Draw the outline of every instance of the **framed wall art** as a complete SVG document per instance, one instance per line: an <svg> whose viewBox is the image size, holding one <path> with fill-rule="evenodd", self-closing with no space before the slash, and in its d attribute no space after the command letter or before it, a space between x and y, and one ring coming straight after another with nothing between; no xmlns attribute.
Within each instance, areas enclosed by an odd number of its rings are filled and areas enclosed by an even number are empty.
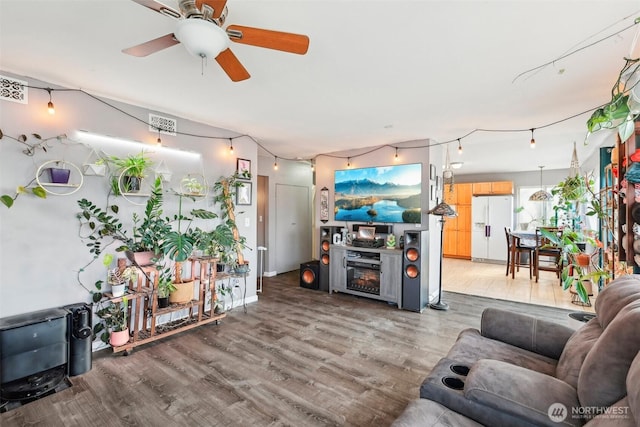
<svg viewBox="0 0 640 427"><path fill-rule="evenodd" d="M244 177L250 178L251 170L251 160L239 158L237 158L237 169L236 171L238 175L241 179Z"/></svg>
<svg viewBox="0 0 640 427"><path fill-rule="evenodd" d="M329 219L329 190L327 187L323 187L320 191L320 222L326 223Z"/></svg>
<svg viewBox="0 0 640 427"><path fill-rule="evenodd" d="M241 182L241 185L237 187L236 192L236 205L252 205L252 182Z"/></svg>

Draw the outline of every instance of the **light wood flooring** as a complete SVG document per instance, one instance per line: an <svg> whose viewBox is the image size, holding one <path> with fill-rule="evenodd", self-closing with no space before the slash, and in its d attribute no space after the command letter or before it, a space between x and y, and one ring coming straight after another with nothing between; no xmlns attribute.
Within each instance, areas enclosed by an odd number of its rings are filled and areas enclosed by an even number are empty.
<svg viewBox="0 0 640 427"><path fill-rule="evenodd" d="M597 289L594 289L594 295L591 299L592 307L585 307L571 303L572 297L569 291L564 291L555 273L541 270L539 282L535 283L535 277L530 280L528 268L522 268L515 275L515 279L505 275L507 266L498 264L475 262L450 258L444 258L443 263L443 275L442 280L443 290L448 291L540 305L555 307L577 311L594 312L593 305L597 296Z"/></svg>
<svg viewBox="0 0 640 427"><path fill-rule="evenodd" d="M450 305L450 311L426 310L422 313L404 311L384 302L342 294L329 294L299 287L299 271L264 279L264 290L257 303L248 305L246 314L241 308L234 308L219 325L207 325L136 348L129 356L104 351L94 354L93 370L72 379L72 387L0 415L2 427L18 426L272 426L388 426L419 393L419 385L439 359L445 355L462 329L479 326L481 311L487 307L499 307L566 323L567 310L445 292L444 298Z"/></svg>

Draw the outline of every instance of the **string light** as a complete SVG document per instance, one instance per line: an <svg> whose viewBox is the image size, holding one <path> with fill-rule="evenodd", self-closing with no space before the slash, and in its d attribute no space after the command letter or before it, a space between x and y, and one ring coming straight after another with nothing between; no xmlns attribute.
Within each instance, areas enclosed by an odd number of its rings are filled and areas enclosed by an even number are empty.
<svg viewBox="0 0 640 427"><path fill-rule="evenodd" d="M278 170L277 156L275 156L274 167L273 166L274 170Z"/></svg>
<svg viewBox="0 0 640 427"><path fill-rule="evenodd" d="M536 142L534 138L534 128L533 128L529 130L531 130L531 136L530 147L531 149L535 149L535 146Z"/></svg>
<svg viewBox="0 0 640 427"><path fill-rule="evenodd" d="M458 153L460 156L463 152L463 148L462 147L460 138L458 138Z"/></svg>
<svg viewBox="0 0 640 427"><path fill-rule="evenodd" d="M461 148L461 139L469 136L477 132L521 132L530 131L532 135L530 147L534 150L535 144L534 133L535 129L550 127L569 120L587 113L592 113L595 109L603 107L603 104L589 109L540 126L538 128L524 129L515 128L511 129L486 129L476 128L468 132L463 137L436 143L431 142L425 145L407 147L413 149L429 148L430 147L444 145L457 140L459 144L459 151ZM23 86L26 88L32 88L46 91L49 93L50 99L47 105L50 114L55 114L55 108L52 101L52 92L57 90L77 92L89 97L142 123L147 124L146 120L141 119L81 89L56 89L26 85ZM196 137L218 139L223 138L207 135L178 132L175 134ZM244 135L251 139L261 148L270 154L274 155L254 138L249 135ZM376 147L373 149L358 155L357 157L362 156L389 146L385 145ZM274 165L275 170L277 167L277 159ZM232 148L232 143L230 139L230 151ZM412 141L402 141L405 142L414 142ZM350 165L350 156L348 164ZM397 147L395 147L397 155Z"/></svg>
<svg viewBox="0 0 640 427"><path fill-rule="evenodd" d="M51 92L52 94L52 89L48 88L46 89L49 95L49 101L47 106L48 110L48 112L50 115L54 115L55 113L55 109L54 105L52 101L52 97Z"/></svg>
<svg viewBox="0 0 640 427"><path fill-rule="evenodd" d="M234 152L233 144L232 139L229 139L230 143L230 149L229 147L230 154L233 154Z"/></svg>
<svg viewBox="0 0 640 427"><path fill-rule="evenodd" d="M397 161L399 161L398 150L397 146L396 148L395 146L395 156L394 160Z"/></svg>

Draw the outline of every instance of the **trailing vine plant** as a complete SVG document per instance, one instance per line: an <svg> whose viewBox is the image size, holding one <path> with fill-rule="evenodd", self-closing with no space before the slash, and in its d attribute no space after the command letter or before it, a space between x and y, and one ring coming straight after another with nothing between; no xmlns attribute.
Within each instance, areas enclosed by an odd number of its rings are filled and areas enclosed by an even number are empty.
<svg viewBox="0 0 640 427"><path fill-rule="evenodd" d="M4 134L0 129L0 140L4 138L10 139L24 145L23 154L33 157L37 150L41 150L47 153L48 141L55 139L59 141L63 138L67 138L64 134L43 139L39 134L33 133L30 136L38 142L32 143L28 142L29 137L25 134L21 134L17 138ZM0 196L0 200L7 208L11 208L18 197L23 194L32 194L45 200L47 192L41 186L37 185L33 186L37 179L33 178L25 185L19 185L13 195L9 194L4 194Z"/></svg>

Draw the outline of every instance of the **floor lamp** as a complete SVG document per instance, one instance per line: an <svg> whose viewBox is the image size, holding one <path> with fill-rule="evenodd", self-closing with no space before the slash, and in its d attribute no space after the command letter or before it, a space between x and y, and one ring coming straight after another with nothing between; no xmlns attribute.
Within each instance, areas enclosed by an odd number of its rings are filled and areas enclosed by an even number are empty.
<svg viewBox="0 0 640 427"><path fill-rule="evenodd" d="M441 228L440 257L439 286L438 302L430 303L429 308L437 310L448 310L449 308L448 304L442 302L442 263L443 255L442 251L443 245L443 237L444 233L445 217L452 217L457 215L455 211L444 201L432 209L428 211L428 214L438 216L440 217Z"/></svg>

